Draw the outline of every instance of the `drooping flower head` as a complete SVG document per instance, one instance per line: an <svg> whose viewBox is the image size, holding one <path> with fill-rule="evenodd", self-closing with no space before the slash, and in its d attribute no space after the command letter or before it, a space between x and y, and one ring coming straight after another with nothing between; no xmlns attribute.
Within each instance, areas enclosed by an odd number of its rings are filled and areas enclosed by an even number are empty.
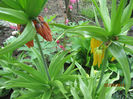
<svg viewBox="0 0 133 99"><path fill-rule="evenodd" d="M48 25L44 20L42 16L38 16L38 20L33 20L33 22L35 26L37 33L38 33L47 41L52 41L52 38L51 31Z"/></svg>
<svg viewBox="0 0 133 99"><path fill-rule="evenodd" d="M102 41L97 40L93 38L91 40L91 53L93 53L93 66L97 65L97 63L99 68L101 64L104 57L104 51L105 49L104 48L100 48L100 46L102 43Z"/></svg>
<svg viewBox="0 0 133 99"><path fill-rule="evenodd" d="M38 16L38 18L33 20L34 26L35 24L36 32L38 33L47 41L52 41L52 38L51 31L48 25L44 20L42 16ZM25 27L26 26L22 25L18 24L17 26L17 30L18 29L20 33L22 33ZM25 44L29 47L29 48L34 46L33 40L30 41Z"/></svg>

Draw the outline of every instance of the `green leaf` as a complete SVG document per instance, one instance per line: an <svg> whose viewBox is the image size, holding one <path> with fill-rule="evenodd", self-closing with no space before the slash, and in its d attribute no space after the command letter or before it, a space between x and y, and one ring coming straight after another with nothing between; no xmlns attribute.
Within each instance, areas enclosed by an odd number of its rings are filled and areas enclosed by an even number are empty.
<svg viewBox="0 0 133 99"><path fill-rule="evenodd" d="M115 91L116 87L102 87L102 89L98 97L98 99L112 99L112 95Z"/></svg>
<svg viewBox="0 0 133 99"><path fill-rule="evenodd" d="M1 1L0 2L0 7L9 8L9 6L8 6Z"/></svg>
<svg viewBox="0 0 133 99"><path fill-rule="evenodd" d="M81 74L84 78L87 78L87 73L86 72L78 62L75 62L75 64L79 70Z"/></svg>
<svg viewBox="0 0 133 99"><path fill-rule="evenodd" d="M95 17L95 21L97 26L101 26L100 25L98 18L98 15L97 15L95 7L92 5L93 7L93 9Z"/></svg>
<svg viewBox="0 0 133 99"><path fill-rule="evenodd" d="M121 33L123 33L129 30L133 25L133 18L132 18L126 23L128 24L125 24L122 28Z"/></svg>
<svg viewBox="0 0 133 99"><path fill-rule="evenodd" d="M79 78L80 88L81 91L84 97L84 99L92 99L91 93L88 86L87 86L81 78Z"/></svg>
<svg viewBox="0 0 133 99"><path fill-rule="evenodd" d="M110 32L111 30L111 22L108 9L107 6L107 0L99 0L100 5L100 9L102 17L104 24L105 28L107 28L107 31Z"/></svg>
<svg viewBox="0 0 133 99"><path fill-rule="evenodd" d="M41 99L50 99L52 94L52 90L48 90L50 91L45 91Z"/></svg>
<svg viewBox="0 0 133 99"><path fill-rule="evenodd" d="M99 0L100 6L99 8L98 5L96 1L97 0L92 0L92 1L100 15L101 16L106 30L110 32L111 28L110 27L110 22L111 24L110 19L107 6L106 7L106 3L107 5L106 0Z"/></svg>
<svg viewBox="0 0 133 99"><path fill-rule="evenodd" d="M26 43L34 38L35 34L35 29L32 24L32 22L28 22L28 23L25 28L21 35L13 42L2 49L0 49L0 55L6 54L6 53L14 50L20 47Z"/></svg>
<svg viewBox="0 0 133 99"><path fill-rule="evenodd" d="M29 19L28 20L28 16L22 11L14 10L15 9L4 8L0 7L0 19L12 22L18 24L27 24Z"/></svg>
<svg viewBox="0 0 133 99"><path fill-rule="evenodd" d="M115 15L111 17L114 17L112 19L114 20L111 20L111 32L113 35L117 35L117 34L121 33L121 25L122 27L121 21L122 15L126 1L127 0L121 0L116 13L112 15Z"/></svg>
<svg viewBox="0 0 133 99"><path fill-rule="evenodd" d="M55 85L56 86L57 86L62 93L66 99L68 99L68 97L66 95L67 92L62 82L58 80L56 80L54 81Z"/></svg>
<svg viewBox="0 0 133 99"><path fill-rule="evenodd" d="M34 18L32 17L37 17L40 13L44 5L47 1L48 0L27 0L26 7L26 13L30 16L28 17Z"/></svg>
<svg viewBox="0 0 133 99"><path fill-rule="evenodd" d="M130 53L133 54L133 50L131 48L125 47L124 48L125 51Z"/></svg>
<svg viewBox="0 0 133 99"><path fill-rule="evenodd" d="M29 66L25 64L21 63L13 63L13 65L21 68L25 71L29 73L31 75L32 75L33 78L40 82L45 83L47 82L47 79L44 78L41 74L41 73Z"/></svg>
<svg viewBox="0 0 133 99"><path fill-rule="evenodd" d="M2 0L2 2L11 8L18 10L21 10L22 9L18 2L15 0Z"/></svg>
<svg viewBox="0 0 133 99"><path fill-rule="evenodd" d="M61 24L53 23L48 24L54 26L64 29L69 29L73 28L73 27Z"/></svg>
<svg viewBox="0 0 133 99"><path fill-rule="evenodd" d="M0 76L3 76L8 75L13 73L2 71L4 70L0 70Z"/></svg>
<svg viewBox="0 0 133 99"><path fill-rule="evenodd" d="M73 60L73 62L67 69L64 73L64 74L69 75L75 66L75 62Z"/></svg>
<svg viewBox="0 0 133 99"><path fill-rule="evenodd" d="M112 0L112 4L111 13L111 24L112 26L115 19L117 12L117 2L116 1L118 0Z"/></svg>
<svg viewBox="0 0 133 99"><path fill-rule="evenodd" d="M125 8L122 16L121 23L124 24L128 21L131 16L133 8L133 0L130 0L130 2L126 8Z"/></svg>
<svg viewBox="0 0 133 99"><path fill-rule="evenodd" d="M39 99L41 98L37 98L42 94L44 94L42 92L38 91L34 90L36 91L28 91L24 94L21 94L23 95L15 99Z"/></svg>
<svg viewBox="0 0 133 99"><path fill-rule="evenodd" d="M112 73L105 73L103 76L103 78L101 82L100 86L97 93L100 93L102 88L103 88L105 83L109 83L107 82L105 81L109 80L109 76L110 77ZM110 83L112 82L108 82Z"/></svg>
<svg viewBox="0 0 133 99"><path fill-rule="evenodd" d="M131 85L131 81L130 74L129 64L126 56L125 51L124 51L122 46L114 43L113 43L109 46L109 50L115 58L120 64L123 71L125 77L123 78L125 78L126 88L126 93L127 93Z"/></svg>
<svg viewBox="0 0 133 99"><path fill-rule="evenodd" d="M26 88L27 89L28 88L34 90L39 90L37 89L41 90L45 90L44 89L46 90L51 87L46 84L39 83L33 82L25 82L22 78L20 79L11 80L5 83L8 83L4 86L7 88Z"/></svg>
<svg viewBox="0 0 133 99"><path fill-rule="evenodd" d="M22 7L25 12L26 10L26 8L27 0L17 0L17 1L21 7L21 9Z"/></svg>
<svg viewBox="0 0 133 99"><path fill-rule="evenodd" d="M20 77L21 77L26 80L30 82L38 82L35 78L28 74L23 72L12 69L11 70L12 72Z"/></svg>
<svg viewBox="0 0 133 99"><path fill-rule="evenodd" d="M109 34L109 32L108 32L102 28L101 27L93 26L77 26L71 29L69 29L65 32L69 32L67 33L71 32L69 33L75 32L79 33L83 35L84 34L85 35L89 35L99 39L103 41L106 41L108 37L107 37Z"/></svg>
<svg viewBox="0 0 133 99"><path fill-rule="evenodd" d="M53 79L57 76L61 74L61 70L62 70L65 62L72 57L72 54L66 56L66 55L68 52L69 51L64 51L61 53L59 53L54 56L50 64L49 68L49 72L52 79Z"/></svg>
<svg viewBox="0 0 133 99"><path fill-rule="evenodd" d="M38 71L43 75L41 76L45 76L43 77L48 80L48 78L46 74L45 69L43 63L43 61L40 54L37 49L33 47L34 48L31 48L32 51L37 58L37 59L39 62L39 64L36 64L37 71Z"/></svg>
<svg viewBox="0 0 133 99"><path fill-rule="evenodd" d="M80 97L79 97L77 92L75 88L73 87L71 87L71 91L70 89L72 96L73 94L73 98L76 99L80 99Z"/></svg>
<svg viewBox="0 0 133 99"><path fill-rule="evenodd" d="M68 75L62 74L64 75L60 75L59 77L56 77L56 79L61 81L63 82L72 81L76 81L74 80L78 78L78 75Z"/></svg>
<svg viewBox="0 0 133 99"><path fill-rule="evenodd" d="M119 35L118 38L118 42L130 45L133 45L133 37L124 35Z"/></svg>

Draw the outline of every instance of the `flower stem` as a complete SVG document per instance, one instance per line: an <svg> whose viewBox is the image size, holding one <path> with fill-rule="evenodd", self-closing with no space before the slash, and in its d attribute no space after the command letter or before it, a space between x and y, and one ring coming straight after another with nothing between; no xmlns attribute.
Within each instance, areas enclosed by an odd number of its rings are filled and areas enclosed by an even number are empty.
<svg viewBox="0 0 133 99"><path fill-rule="evenodd" d="M40 52L43 62L45 69L45 71L49 80L51 80L50 74L49 73L47 64L43 54L41 45L39 40L37 34L36 34L35 38Z"/></svg>

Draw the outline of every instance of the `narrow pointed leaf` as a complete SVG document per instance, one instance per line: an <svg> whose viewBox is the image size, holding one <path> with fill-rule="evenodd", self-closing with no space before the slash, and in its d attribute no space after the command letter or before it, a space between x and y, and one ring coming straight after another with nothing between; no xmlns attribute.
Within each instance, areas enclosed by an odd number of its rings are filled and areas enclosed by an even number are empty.
<svg viewBox="0 0 133 99"><path fill-rule="evenodd" d="M51 78L53 77L54 78L55 75L54 74L55 74L55 72L57 73L56 71L60 71L60 69L62 69L62 68L58 68L59 67L60 67L59 64L64 58L66 54L68 53L67 51L64 51L62 53L60 52L60 53L58 53L52 59L51 63L50 62L49 71ZM58 68L59 70L56 70ZM56 71L55 71L56 70Z"/></svg>
<svg viewBox="0 0 133 99"><path fill-rule="evenodd" d="M32 82L27 82L23 81L23 78L22 80L18 79L14 80L12 80L8 81L6 85L4 86L7 88L28 88L34 90L32 89L36 90L40 89L38 90L45 90L43 89L47 90L49 87L49 85L40 83L33 82L31 83Z"/></svg>
<svg viewBox="0 0 133 99"><path fill-rule="evenodd" d="M22 7L25 12L26 10L26 8L27 0L17 0L17 1L21 7L21 9Z"/></svg>
<svg viewBox="0 0 133 99"><path fill-rule="evenodd" d="M133 54L133 50L132 49L128 47L124 47L124 49L125 51L130 53Z"/></svg>
<svg viewBox="0 0 133 99"><path fill-rule="evenodd" d="M64 52L66 51L62 52L63 53L59 55L61 56L58 56L53 66L50 64L49 71L52 79L54 79L56 76L59 77L57 76L61 74L61 70L62 70L65 62L73 56L73 53L68 55L65 55L69 52L68 51ZM53 68L52 69L52 67L53 67Z"/></svg>
<svg viewBox="0 0 133 99"><path fill-rule="evenodd" d="M133 25L133 18L132 18L126 23L128 24L125 24L122 28L121 33L125 33L124 32L129 30Z"/></svg>
<svg viewBox="0 0 133 99"><path fill-rule="evenodd" d="M50 91L45 91L41 99L50 99L52 94L52 90L48 90Z"/></svg>
<svg viewBox="0 0 133 99"><path fill-rule="evenodd" d="M133 37L124 35L120 35L119 37L118 35L118 42L125 43L123 44L133 45Z"/></svg>
<svg viewBox="0 0 133 99"><path fill-rule="evenodd" d="M30 76L31 74L33 78L40 82L45 83L48 81L42 76L40 72L39 72L33 68L25 64L21 63L14 63L13 65L17 67L19 67L30 74Z"/></svg>
<svg viewBox="0 0 133 99"><path fill-rule="evenodd" d="M79 79L80 85L80 89L84 97L84 99L92 99L92 96L90 91L88 87L85 83L80 77Z"/></svg>
<svg viewBox="0 0 133 99"><path fill-rule="evenodd" d="M87 77L87 73L86 72L78 62L75 62L75 64L79 70L82 76L86 78Z"/></svg>
<svg viewBox="0 0 133 99"><path fill-rule="evenodd" d="M41 76L45 76L43 77L48 80L48 78L46 74L44 66L43 61L41 58L41 56L37 50L38 49L35 49L34 47L30 49L32 50L32 51L37 58L37 59L39 63L40 64L36 65L37 71L38 71L43 75Z"/></svg>
<svg viewBox="0 0 133 99"><path fill-rule="evenodd" d="M48 24L54 26L64 29L69 29L73 28L73 27L61 24L53 23Z"/></svg>
<svg viewBox="0 0 133 99"><path fill-rule="evenodd" d="M130 0L129 4L128 5L124 10L121 21L122 23L123 24L127 22L131 16L133 8L133 0Z"/></svg>
<svg viewBox="0 0 133 99"><path fill-rule="evenodd" d="M0 2L0 7L7 8L9 8L9 6L8 6L4 3L1 1Z"/></svg>
<svg viewBox="0 0 133 99"><path fill-rule="evenodd" d="M21 10L21 6L19 4L16 0L2 0L3 4L4 3L11 8L18 10Z"/></svg>
<svg viewBox="0 0 133 99"><path fill-rule="evenodd" d="M131 85L131 81L130 74L129 64L124 50L123 51L123 47L117 44L113 43L109 46L109 50L115 58L120 64L124 74L125 82L126 86L125 84L126 90L126 94L129 89Z"/></svg>
<svg viewBox="0 0 133 99"><path fill-rule="evenodd" d="M33 17L37 17L40 13L43 7L47 0L27 0L26 9L26 13L32 18Z"/></svg>
<svg viewBox="0 0 133 99"><path fill-rule="evenodd" d="M21 94L23 95L16 98L17 99L39 99L38 96L39 98L40 94L44 94L39 91L35 91L37 90L33 91L29 92L29 91L25 93L27 94Z"/></svg>
<svg viewBox="0 0 133 99"><path fill-rule="evenodd" d="M109 36L109 32L108 32L104 29L100 27L94 26L78 26L74 28L69 30L69 29L65 32L69 33L70 31L70 33L75 32L86 35L90 35L91 36L96 37L103 40L104 41L108 40L107 39L108 34Z"/></svg>
<svg viewBox="0 0 133 99"><path fill-rule="evenodd" d="M99 0L100 4L100 7L98 7L98 5L96 1L94 0L92 0L92 1L96 8L102 18L104 25L104 26L107 31L111 31L109 30L111 29L109 23L110 25L110 20L107 6L106 5L106 0Z"/></svg>
<svg viewBox="0 0 133 99"><path fill-rule="evenodd" d="M70 89L72 96L73 94L73 99L80 99L80 97L79 97L77 92L76 89L77 88L71 87L71 91Z"/></svg>
<svg viewBox="0 0 133 99"><path fill-rule="evenodd" d="M110 33L111 29L111 22L108 9L107 6L107 0L99 0L100 5L100 9L103 20L105 28L107 28L107 29Z"/></svg>
<svg viewBox="0 0 133 99"><path fill-rule="evenodd" d="M117 14L116 14L114 19L110 21L113 22L111 24L112 28L111 26L111 31L113 35L117 35L117 34L121 33L121 25L122 27L121 21L122 15L124 8L124 7L126 0L121 0L119 6L117 10Z"/></svg>
<svg viewBox="0 0 133 99"><path fill-rule="evenodd" d="M112 0L112 4L111 15L111 24L112 26L115 19L117 12L117 2L116 1L118 0Z"/></svg>
<svg viewBox="0 0 133 99"><path fill-rule="evenodd" d="M15 9L4 8L0 7L0 19L4 20L15 23L20 24L27 24L28 20L28 16L22 11L14 10Z"/></svg>

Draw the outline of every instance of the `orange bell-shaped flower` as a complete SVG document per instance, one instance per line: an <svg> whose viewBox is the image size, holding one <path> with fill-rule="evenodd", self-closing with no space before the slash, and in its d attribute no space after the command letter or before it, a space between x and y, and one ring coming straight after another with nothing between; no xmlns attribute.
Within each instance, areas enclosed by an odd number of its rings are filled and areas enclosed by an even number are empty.
<svg viewBox="0 0 133 99"><path fill-rule="evenodd" d="M44 21L42 16L38 16L38 20L33 20L33 22L35 26L37 33L39 33L44 39L48 41L52 41L52 38L51 31L47 23Z"/></svg>

